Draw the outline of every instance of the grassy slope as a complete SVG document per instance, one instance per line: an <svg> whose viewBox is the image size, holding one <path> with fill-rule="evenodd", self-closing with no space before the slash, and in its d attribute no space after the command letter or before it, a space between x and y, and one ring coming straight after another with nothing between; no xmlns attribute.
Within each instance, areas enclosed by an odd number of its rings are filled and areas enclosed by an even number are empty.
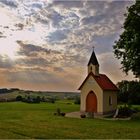
<svg viewBox="0 0 140 140"><path fill-rule="evenodd" d="M124 138L128 139L135 138L140 138L140 121L112 121L93 119L86 119L66 118L52 115L58 107L64 112L69 112L79 110L79 106L78 105L70 104L65 104L60 102L58 103L53 104L45 103L37 104L15 103L0 103L0 138L14 138L12 139L19 138L53 138L107 138Z"/></svg>

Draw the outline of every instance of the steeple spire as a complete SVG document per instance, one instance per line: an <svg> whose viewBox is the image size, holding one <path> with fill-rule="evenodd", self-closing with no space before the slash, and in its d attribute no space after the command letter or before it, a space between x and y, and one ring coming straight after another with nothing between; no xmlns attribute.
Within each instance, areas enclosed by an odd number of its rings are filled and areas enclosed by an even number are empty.
<svg viewBox="0 0 140 140"><path fill-rule="evenodd" d="M88 67L90 64L96 65L100 65L98 63L98 61L95 54L94 50L94 46L93 49L93 51L89 61L88 63Z"/></svg>
<svg viewBox="0 0 140 140"><path fill-rule="evenodd" d="M92 72L93 74L98 75L99 75L99 64L94 51L94 47L93 46L93 51L89 61L88 64L88 73Z"/></svg>

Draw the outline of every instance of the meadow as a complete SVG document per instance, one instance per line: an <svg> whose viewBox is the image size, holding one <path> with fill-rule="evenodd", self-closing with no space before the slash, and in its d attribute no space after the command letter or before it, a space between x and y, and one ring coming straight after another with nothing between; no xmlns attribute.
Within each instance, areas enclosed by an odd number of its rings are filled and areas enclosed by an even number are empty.
<svg viewBox="0 0 140 140"><path fill-rule="evenodd" d="M62 112L70 112L79 110L79 105L77 105L70 103L59 101L58 103L58 100L55 104L49 103L31 104L19 102L4 103L0 103L0 139L10 139L8 138L15 139L33 139L31 138L38 139L53 139L57 138L64 139L85 139L83 138L91 139L89 138L96 139L113 139L117 138L122 139L134 139L132 138L139 139L140 137L140 120L127 120L123 121L119 120L114 121L114 120L89 119L85 118L83 119L73 118L69 118L58 116L54 116L54 111L55 113L57 108L60 108ZM139 107L140 109L140 106L136 106Z"/></svg>

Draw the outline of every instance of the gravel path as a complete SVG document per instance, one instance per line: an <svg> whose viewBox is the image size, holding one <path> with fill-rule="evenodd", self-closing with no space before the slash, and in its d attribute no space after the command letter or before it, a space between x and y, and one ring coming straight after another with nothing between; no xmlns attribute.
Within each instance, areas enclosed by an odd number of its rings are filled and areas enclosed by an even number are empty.
<svg viewBox="0 0 140 140"><path fill-rule="evenodd" d="M77 118L82 118L80 117L81 113L79 110L79 112L77 111L78 112L74 112L66 113L65 117L66 115L66 117Z"/></svg>

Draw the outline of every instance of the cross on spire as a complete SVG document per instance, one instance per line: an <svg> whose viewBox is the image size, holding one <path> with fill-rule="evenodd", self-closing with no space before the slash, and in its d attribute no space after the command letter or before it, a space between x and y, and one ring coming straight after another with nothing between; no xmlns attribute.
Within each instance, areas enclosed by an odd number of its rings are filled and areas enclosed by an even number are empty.
<svg viewBox="0 0 140 140"><path fill-rule="evenodd" d="M95 49L95 46L92 46L93 50Z"/></svg>
<svg viewBox="0 0 140 140"><path fill-rule="evenodd" d="M88 63L88 67L90 64L96 65L100 65L98 63L98 61L95 54L94 49L95 47L93 45L92 49L93 48L92 54Z"/></svg>

